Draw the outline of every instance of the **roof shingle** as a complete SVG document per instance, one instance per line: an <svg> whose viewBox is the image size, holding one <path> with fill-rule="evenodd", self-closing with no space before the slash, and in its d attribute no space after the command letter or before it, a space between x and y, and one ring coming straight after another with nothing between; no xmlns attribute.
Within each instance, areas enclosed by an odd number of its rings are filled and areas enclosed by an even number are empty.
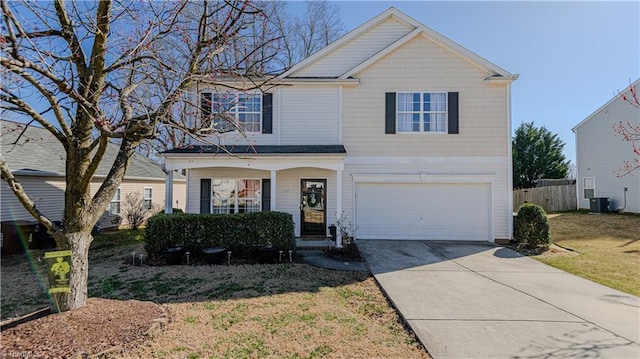
<svg viewBox="0 0 640 359"><path fill-rule="evenodd" d="M66 154L60 142L46 129L32 125L25 128L25 124L2 120L0 134L1 152L12 171L27 170L56 173L64 176ZM138 153L135 153L124 178L142 178L165 179L165 174L160 165L152 160ZM118 145L110 143L104 156L96 172L96 176L107 176L119 150ZM14 143L24 129L22 136L17 144ZM179 179L182 175L175 174Z"/></svg>

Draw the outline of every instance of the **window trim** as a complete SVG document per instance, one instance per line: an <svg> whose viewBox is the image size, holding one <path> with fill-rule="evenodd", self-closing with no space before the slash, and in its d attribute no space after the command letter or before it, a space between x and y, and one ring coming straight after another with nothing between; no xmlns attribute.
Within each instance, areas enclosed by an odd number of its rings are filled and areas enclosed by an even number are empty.
<svg viewBox="0 0 640 359"><path fill-rule="evenodd" d="M235 196L233 199L233 207L229 206L230 210L233 208L233 210L225 214L237 214L242 212L239 212L238 181L249 181L253 180L258 181L258 188L260 192L260 196L253 198L262 202L262 178L215 178L213 177L209 178L211 182L210 197L210 214L224 214L226 213L214 212L214 181L234 181L235 185L234 192ZM262 204L258 208L257 212L262 212Z"/></svg>
<svg viewBox="0 0 640 359"><path fill-rule="evenodd" d="M210 114L214 114L218 112L214 110L215 96L228 96L233 95L233 99L232 104L235 104L230 108L234 111L225 111L225 113L232 115L236 124L242 124L244 132L253 134L258 133L262 133L263 129L264 112L263 110L264 104L263 93L256 91L246 91L248 92L239 91L219 92L208 90L202 90L199 95L201 103L199 110L200 114L200 118L202 118L202 98L204 94L211 94ZM240 112L241 106L238 106L240 95L249 95L257 97L259 102L259 109L256 111L244 112ZM258 129L254 131L248 131L246 128L246 124L240 121L240 113L255 115L259 115L258 125ZM231 131L238 131L238 129L234 127ZM213 120L210 125L213 126L214 122Z"/></svg>
<svg viewBox="0 0 640 359"><path fill-rule="evenodd" d="M425 135L423 134L437 135L448 134L449 128L449 92L445 91L399 91L395 93L395 107L396 105L395 114L395 118L396 134L400 134L405 135L416 134ZM445 105L445 111L424 111L424 100L423 98L424 94L440 94L444 95ZM420 131L402 131L400 128L400 114L408 114L412 114L419 113L420 117ZM444 129L441 131L424 131L424 114L442 114L445 116L444 121ZM420 111L400 111L400 95L405 95L407 94L411 95L420 94Z"/></svg>
<svg viewBox="0 0 640 359"><path fill-rule="evenodd" d="M118 187L113 197L109 203L108 214L111 215L120 215L122 211L121 210L122 194L121 187ZM116 203L118 204L117 209L118 207L118 212L112 212L111 209L111 205L115 203ZM116 201L116 197L118 198Z"/></svg>
<svg viewBox="0 0 640 359"><path fill-rule="evenodd" d="M153 187L144 187L143 190L143 206L145 210L151 210L153 205ZM146 195L146 190L149 190L150 196L150 198L147 198ZM149 205L146 204L147 201L149 201Z"/></svg>

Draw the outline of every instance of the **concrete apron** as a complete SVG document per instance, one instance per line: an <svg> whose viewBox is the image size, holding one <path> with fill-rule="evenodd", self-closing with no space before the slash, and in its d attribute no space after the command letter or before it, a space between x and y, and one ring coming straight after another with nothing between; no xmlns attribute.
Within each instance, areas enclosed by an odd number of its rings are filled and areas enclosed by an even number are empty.
<svg viewBox="0 0 640 359"><path fill-rule="evenodd" d="M640 299L553 268L505 248L482 242L359 240L357 245L368 266L387 295L434 359L453 358L640 358Z"/></svg>

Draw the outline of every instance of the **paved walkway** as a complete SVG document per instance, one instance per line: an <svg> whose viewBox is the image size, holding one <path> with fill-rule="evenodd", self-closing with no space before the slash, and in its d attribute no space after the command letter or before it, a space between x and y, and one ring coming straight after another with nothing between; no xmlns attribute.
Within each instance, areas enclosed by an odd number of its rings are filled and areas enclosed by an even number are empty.
<svg viewBox="0 0 640 359"><path fill-rule="evenodd" d="M397 241L359 240L357 244L371 271L397 309L435 359L457 358L640 358L640 298L623 293L550 267L505 248L481 242Z"/></svg>
<svg viewBox="0 0 640 359"><path fill-rule="evenodd" d="M350 261L346 261L331 257L329 257L323 250L298 250L297 255L301 257L303 262L307 264L322 268L346 271L359 271L368 272L369 270L364 262Z"/></svg>

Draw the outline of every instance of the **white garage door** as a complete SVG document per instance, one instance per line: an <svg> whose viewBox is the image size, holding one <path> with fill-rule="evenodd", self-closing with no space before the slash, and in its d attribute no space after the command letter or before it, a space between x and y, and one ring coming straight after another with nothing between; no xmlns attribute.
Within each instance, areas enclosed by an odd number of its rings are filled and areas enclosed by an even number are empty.
<svg viewBox="0 0 640 359"><path fill-rule="evenodd" d="M359 183L356 186L356 234L358 239L415 239L438 240L467 240L490 241L490 217L491 189L489 184L465 184Z"/></svg>

